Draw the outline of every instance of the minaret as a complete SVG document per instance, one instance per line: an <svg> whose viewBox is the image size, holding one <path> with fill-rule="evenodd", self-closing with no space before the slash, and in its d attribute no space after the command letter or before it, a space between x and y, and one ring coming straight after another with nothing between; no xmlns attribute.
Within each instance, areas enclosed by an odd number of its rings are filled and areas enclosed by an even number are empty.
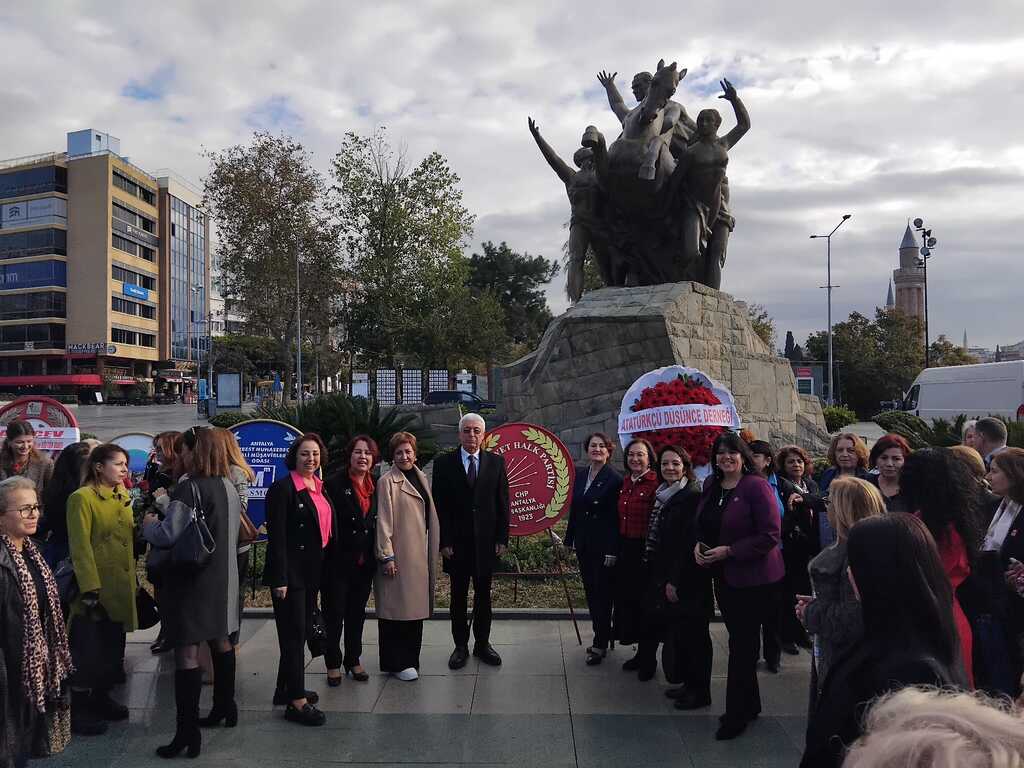
<svg viewBox="0 0 1024 768"><path fill-rule="evenodd" d="M968 352L968 341L967 332L965 328L963 336L962 348L964 352Z"/></svg>
<svg viewBox="0 0 1024 768"><path fill-rule="evenodd" d="M918 265L919 253L918 245L913 231L908 222L899 250L900 267L893 272L893 279L895 286L895 306L908 316L917 317L923 324L924 316L924 269Z"/></svg>

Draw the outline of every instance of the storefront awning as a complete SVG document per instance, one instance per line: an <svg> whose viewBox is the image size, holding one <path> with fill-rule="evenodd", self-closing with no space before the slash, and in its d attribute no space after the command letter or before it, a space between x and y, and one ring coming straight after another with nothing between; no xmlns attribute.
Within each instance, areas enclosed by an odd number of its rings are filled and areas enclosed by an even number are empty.
<svg viewBox="0 0 1024 768"><path fill-rule="evenodd" d="M72 374L70 375L30 376L12 376L0 377L0 387L7 386L33 386L66 385L101 387L103 382L100 374Z"/></svg>

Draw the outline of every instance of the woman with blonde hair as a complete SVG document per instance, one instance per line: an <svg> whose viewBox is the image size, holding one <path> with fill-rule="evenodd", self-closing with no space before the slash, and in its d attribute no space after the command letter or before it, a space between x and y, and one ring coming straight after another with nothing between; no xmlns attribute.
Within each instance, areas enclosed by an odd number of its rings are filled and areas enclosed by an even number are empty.
<svg viewBox="0 0 1024 768"><path fill-rule="evenodd" d="M969 766L973 768L1016 768L1024 764L1024 722L1019 711L1009 710L982 696L925 688L908 687L878 699L865 716L865 734L852 745L843 763L844 768L945 768L949 766Z"/></svg>
<svg viewBox="0 0 1024 768"><path fill-rule="evenodd" d="M818 481L821 494L828 496L830 484L837 478L846 476L869 480L871 476L867 469L869 461L869 450L861 437L851 432L840 432L832 438L827 454L827 458L830 465L822 474ZM818 520L819 526L819 544L823 549L829 546L836 539L835 532L831 527L827 515L821 515Z"/></svg>
<svg viewBox="0 0 1024 768"><path fill-rule="evenodd" d="M861 607L847 577L847 540L850 529L860 520L885 514L885 503L878 489L868 481L851 477L835 479L831 486L827 513L837 536L836 542L813 558L807 567L815 596L797 595L797 614L813 639L813 653L809 711L813 712L831 663L857 643L863 634Z"/></svg>

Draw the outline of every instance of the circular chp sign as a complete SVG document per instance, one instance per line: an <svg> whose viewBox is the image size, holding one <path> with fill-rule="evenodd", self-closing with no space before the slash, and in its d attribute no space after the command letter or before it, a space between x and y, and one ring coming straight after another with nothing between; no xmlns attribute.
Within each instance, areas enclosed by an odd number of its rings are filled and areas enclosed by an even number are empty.
<svg viewBox="0 0 1024 768"><path fill-rule="evenodd" d="M620 409L618 431L623 448L634 438L644 438L651 442L656 452L669 445L677 445L687 451L699 475L705 476L711 460L710 452L716 436L727 430L739 430L741 423L732 394L723 384L711 379L700 370L681 366L667 366L644 374L625 392Z"/></svg>
<svg viewBox="0 0 1024 768"><path fill-rule="evenodd" d="M572 459L566 447L557 437L542 427L526 423L509 423L496 428L485 437L483 448L504 458L509 482L510 512L509 534L513 536L525 536L545 531L563 517L571 502L574 477Z"/></svg>

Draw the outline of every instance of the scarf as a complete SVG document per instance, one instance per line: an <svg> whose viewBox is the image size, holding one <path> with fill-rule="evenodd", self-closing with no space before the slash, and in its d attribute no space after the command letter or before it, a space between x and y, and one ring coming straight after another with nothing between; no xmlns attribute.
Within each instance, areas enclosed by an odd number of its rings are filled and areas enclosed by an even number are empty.
<svg viewBox="0 0 1024 768"><path fill-rule="evenodd" d="M364 517L368 514L372 496L375 486L371 476L368 472L361 483L350 474L353 491L360 509Z"/></svg>
<svg viewBox="0 0 1024 768"><path fill-rule="evenodd" d="M62 682L70 676L73 667L55 579L34 543L26 538L20 553L6 534L0 534L0 542L10 551L17 579L17 586L22 598L24 645L22 649L22 685L31 704L41 713L46 712L46 700L60 697ZM42 575L50 610L49 621L43 621L35 582L26 563L26 556L31 559Z"/></svg>
<svg viewBox="0 0 1024 768"><path fill-rule="evenodd" d="M661 512L664 507L674 495L684 487L688 480L684 479L671 484L662 483L655 493L655 502L651 513L642 561L647 563L658 549L660 537L660 527L662 516Z"/></svg>
<svg viewBox="0 0 1024 768"><path fill-rule="evenodd" d="M986 532L981 549L985 551L997 551L1001 550L1011 526L1022 509L1022 505L1006 497L1001 502Z"/></svg>

